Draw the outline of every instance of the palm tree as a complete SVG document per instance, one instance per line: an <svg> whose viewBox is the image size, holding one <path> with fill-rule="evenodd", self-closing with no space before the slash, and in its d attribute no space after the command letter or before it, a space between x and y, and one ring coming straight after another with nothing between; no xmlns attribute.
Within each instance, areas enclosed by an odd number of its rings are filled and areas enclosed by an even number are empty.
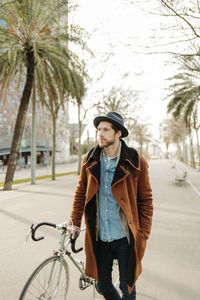
<svg viewBox="0 0 200 300"><path fill-rule="evenodd" d="M65 45L69 39L77 41L77 37L74 39L67 34L67 28L65 22L59 22L68 14L68 0L19 0L17 1L11 1L6 4L1 1L0 19L4 21L5 26L0 26L0 99L4 101L6 97L6 91L9 87L9 84L15 76L18 80L18 85L24 83L24 87L18 111L11 148L6 176L4 186L4 190L11 190L20 145L33 84L35 78L39 96L42 102L44 102L44 91L45 87L50 102L57 98L58 94L62 98L66 90L70 93L76 93L77 85L74 84L76 75L73 66L72 56L69 53Z"/></svg>
<svg viewBox="0 0 200 300"><path fill-rule="evenodd" d="M200 100L200 87L188 79L178 85L178 86L182 85L181 86L178 90L177 88L173 93L172 99L169 102L167 107L168 111L168 113L171 112L173 116L177 119L178 119L182 116L187 129L190 140L190 147L191 165L195 168L196 166L194 156L193 142L192 129L193 120L197 110L197 106Z"/></svg>
<svg viewBox="0 0 200 300"><path fill-rule="evenodd" d="M200 169L200 147L199 136L198 132L200 128L200 101L197 105L193 115L194 116L193 121L193 127L195 131L196 135L197 146L197 150L199 162L199 171Z"/></svg>
<svg viewBox="0 0 200 300"><path fill-rule="evenodd" d="M134 134L134 138L137 143L138 143L139 147L138 152L139 150L139 153L146 156L147 159L148 157L148 152L144 153L144 146L146 143L147 147L151 139L151 134L148 130L148 126L147 124L143 124L135 122L133 130ZM145 148L148 149L148 147Z"/></svg>
<svg viewBox="0 0 200 300"><path fill-rule="evenodd" d="M177 147L178 158L186 163L187 163L187 158L186 154L185 143L186 129L184 123L181 118L179 119L178 120L173 117L172 118L166 119L163 122L163 128L162 126L163 134L163 139L164 141L168 141L171 143L176 145Z"/></svg>
<svg viewBox="0 0 200 300"><path fill-rule="evenodd" d="M52 121L53 135L52 142L53 140L52 146L53 144L52 151L52 180L56 179L55 169L55 165L56 143L56 123L58 115L58 113L61 108L65 110L64 105L65 102L68 101L68 95L63 95L62 92L59 96L60 91L57 89L59 88L59 84L54 86L53 85L49 87L47 81L44 83L44 87L46 84L46 88L48 95L48 102L45 96L43 86L41 86L39 82L38 85L38 89L40 93L42 101L42 104L46 106L50 112L51 113ZM70 94L75 98L80 99L84 94L84 88L83 81L80 75L79 75L75 72L72 71L70 76L72 80L69 85L67 89L68 91L71 90ZM49 74L50 76L50 81L52 85L54 81L55 82L51 76L55 77L54 76L54 74ZM80 102L77 100L78 104Z"/></svg>

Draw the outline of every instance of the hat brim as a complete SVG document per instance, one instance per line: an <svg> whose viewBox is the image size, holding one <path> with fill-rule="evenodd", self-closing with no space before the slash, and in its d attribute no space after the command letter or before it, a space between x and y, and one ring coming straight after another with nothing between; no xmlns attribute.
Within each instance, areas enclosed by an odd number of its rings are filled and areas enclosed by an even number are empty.
<svg viewBox="0 0 200 300"><path fill-rule="evenodd" d="M93 122L95 127L97 128L100 122L104 121L112 123L116 125L118 129L122 131L122 136L120 137L127 137L129 133L127 129L121 124L111 118L110 118L106 116L99 116L95 118Z"/></svg>

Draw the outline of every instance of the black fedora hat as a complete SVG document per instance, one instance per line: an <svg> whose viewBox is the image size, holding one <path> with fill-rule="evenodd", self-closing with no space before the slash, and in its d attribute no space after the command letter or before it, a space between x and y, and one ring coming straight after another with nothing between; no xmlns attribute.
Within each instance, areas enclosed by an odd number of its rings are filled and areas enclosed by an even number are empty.
<svg viewBox="0 0 200 300"><path fill-rule="evenodd" d="M122 131L122 136L120 137L127 137L129 133L127 129L124 126L124 122L123 118L119 113L115 112L109 112L104 116L99 116L95 117L94 121L93 122L95 127L97 128L100 122L104 121L109 122L115 124L117 128Z"/></svg>

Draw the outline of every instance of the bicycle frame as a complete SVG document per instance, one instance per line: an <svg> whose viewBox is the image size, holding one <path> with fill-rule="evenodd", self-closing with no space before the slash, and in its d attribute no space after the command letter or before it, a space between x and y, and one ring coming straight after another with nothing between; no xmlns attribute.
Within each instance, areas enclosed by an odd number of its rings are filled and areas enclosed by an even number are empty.
<svg viewBox="0 0 200 300"><path fill-rule="evenodd" d="M67 248L70 242L70 237L67 241L65 245L64 246L64 242L67 236L66 232L62 234L66 235L63 238L63 244L61 244L61 249L64 249L65 254L67 255L72 262L82 275L81 280L84 280L85 284L87 283L87 286L85 285L84 287L79 285L80 289L84 289L89 286L95 283L95 280L91 278L86 275L85 276L84 267L84 262L81 260L79 260L72 256L71 252L67 250ZM81 231L85 230L85 228L82 228ZM74 252L73 249L72 252ZM80 248L78 251L79 252Z"/></svg>
<svg viewBox="0 0 200 300"><path fill-rule="evenodd" d="M75 246L75 242L78 236L77 236L73 239L67 232L67 223L58 224L58 225L51 223L45 222L37 224L34 228L34 225L31 226L32 239L35 241L38 241L45 238L43 236L38 238L35 237L35 233L37 229L41 226L45 225L53 227L61 231L61 235L59 243L59 248L57 251L53 251L53 254L59 258L60 262L59 266L59 270L57 278L56 288L52 297L53 300L55 296L60 282L63 265L63 261L65 260L64 256L67 255L72 262L79 271L81 275L79 281L79 288L82 290L92 285L93 285L93 300L98 299L96 298L95 297L95 283L96 283L95 279L93 279L85 275L84 268L84 263L82 260L76 259L68 249L69 244L71 243L71 248L73 253L81 252L80 251L84 248L77 249L76 251ZM53 277L56 261L55 261L52 266L49 274L49 278L46 287L44 288L43 295L47 291ZM85 230L85 228L82 228L81 231ZM67 236L69 238L66 240Z"/></svg>

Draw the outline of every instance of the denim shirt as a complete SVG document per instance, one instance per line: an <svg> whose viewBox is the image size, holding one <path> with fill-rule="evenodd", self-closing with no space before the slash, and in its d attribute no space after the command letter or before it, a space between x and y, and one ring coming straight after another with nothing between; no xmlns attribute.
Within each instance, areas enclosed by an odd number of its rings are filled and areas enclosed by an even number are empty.
<svg viewBox="0 0 200 300"><path fill-rule="evenodd" d="M110 241L116 240L122 238L126 236L119 219L119 206L112 194L111 189L111 185L113 177L115 171L117 158L108 158L103 151L101 162L101 174L100 178L99 197L98 195L99 203L99 238L103 241L112 242Z"/></svg>

